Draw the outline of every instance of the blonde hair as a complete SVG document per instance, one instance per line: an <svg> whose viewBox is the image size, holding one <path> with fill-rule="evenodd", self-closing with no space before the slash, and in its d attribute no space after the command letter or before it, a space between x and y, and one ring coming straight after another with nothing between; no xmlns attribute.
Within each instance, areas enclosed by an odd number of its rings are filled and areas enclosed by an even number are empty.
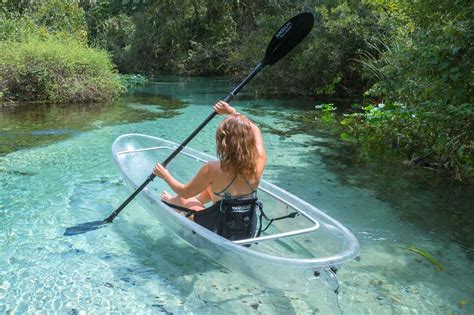
<svg viewBox="0 0 474 315"><path fill-rule="evenodd" d="M217 129L216 134L216 153L221 162L221 166L224 171L229 171L229 169L233 169L235 173L243 175L247 180L257 179L258 151L252 125L249 119L240 114L233 114L223 120Z"/></svg>

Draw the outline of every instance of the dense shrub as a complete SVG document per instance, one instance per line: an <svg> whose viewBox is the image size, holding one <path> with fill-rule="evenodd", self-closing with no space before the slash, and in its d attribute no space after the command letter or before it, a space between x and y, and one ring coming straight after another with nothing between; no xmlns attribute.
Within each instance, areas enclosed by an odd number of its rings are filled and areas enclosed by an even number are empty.
<svg viewBox="0 0 474 315"><path fill-rule="evenodd" d="M99 25L97 25L97 35L94 39L93 46L105 49L110 53L112 60L120 72L125 73L133 72L133 63L131 63L130 51L132 39L135 32L135 26L130 17L124 14L119 14L121 15L111 17L105 20L101 21Z"/></svg>
<svg viewBox="0 0 474 315"><path fill-rule="evenodd" d="M465 9L471 5L471 1L459 0L448 3L441 0L421 1L414 4L403 3L388 13L391 17L391 22L398 26L390 38L380 38L384 43L385 48L379 58L369 59L370 67L377 78L376 82L368 93L375 96L383 96L386 100L402 102L410 106L420 106L427 103L443 106L448 104L457 105L473 102L472 84L474 77L472 70L472 60L474 60L474 51L472 44L474 37L474 22L472 12Z"/></svg>
<svg viewBox="0 0 474 315"><path fill-rule="evenodd" d="M473 38L473 22L472 11L466 10L471 1L459 0L448 3L440 0L422 1L414 3L387 1L383 7L385 17L395 26L389 37L380 37L383 47L377 57L366 58L365 63L367 71L372 77L373 86L367 91L368 95L384 101L385 106L381 108L368 106L363 114L356 114L346 121L357 141L365 146L386 148L387 146L395 149L409 159L412 163L449 170L458 178L474 178L474 110L472 84L474 77L471 64L474 59Z"/></svg>
<svg viewBox="0 0 474 315"><path fill-rule="evenodd" d="M147 73L154 72L196 75L222 75L225 71L225 67L229 54L233 49L238 37L235 31L235 24L230 14L232 6L231 2L224 2L220 3L212 1L207 2L207 5L197 4L191 6L183 1L171 5L161 2L156 2L151 4L145 9L134 14L132 18L136 26L135 33L131 43L130 63L135 65L133 70Z"/></svg>
<svg viewBox="0 0 474 315"><path fill-rule="evenodd" d="M4 41L0 43L0 86L4 98L13 100L59 102L86 102L107 100L117 95L121 89L121 85L106 52L88 48L73 40L51 38L47 39L31 38L22 42L16 42Z"/></svg>
<svg viewBox="0 0 474 315"><path fill-rule="evenodd" d="M87 41L88 27L85 18L84 10L79 5L79 1L46 0L44 1L30 1L10 1L0 12L0 40L21 41L30 36L44 36L53 35L57 37L72 38L84 43Z"/></svg>
<svg viewBox="0 0 474 315"><path fill-rule="evenodd" d="M362 95L365 82L361 76L361 65L357 58L362 51L371 51L374 56L377 52L366 40L381 31L377 12L364 2L330 1L266 1L258 2L246 0L237 1L186 1L176 2L172 5L166 2L139 1L133 2L99 0L94 4L88 4L86 10L87 20L92 29L90 42L112 52L113 59L122 71L133 72L186 74L197 75L228 75L239 79L258 63L275 31L290 17L303 11L313 12L317 20L314 30L306 40L276 66L268 69L261 80L254 82L260 93L273 94L277 93L303 95ZM259 84L270 80L273 84Z"/></svg>
<svg viewBox="0 0 474 315"><path fill-rule="evenodd" d="M40 36L40 30L31 18L20 16L15 17L11 18L7 17L7 15L0 13L0 42L8 41L22 41L26 40L29 36Z"/></svg>
<svg viewBox="0 0 474 315"><path fill-rule="evenodd" d="M408 163L432 168L447 170L457 178L469 180L474 179L474 141L472 131L474 127L474 107L469 104L439 108L432 106L423 110L409 107L400 103L386 104L375 106L371 105L363 107L363 112L346 116L341 122L347 131L363 151L385 151L390 150L406 159Z"/></svg>
<svg viewBox="0 0 474 315"><path fill-rule="evenodd" d="M110 99L119 93L121 89L121 84L108 55L105 51L87 48L87 38L88 30L84 11L79 5L79 1L46 0L48 1L32 1L10 2L0 10L0 95L3 99L29 101L60 102L81 102L100 101Z"/></svg>
<svg viewBox="0 0 474 315"><path fill-rule="evenodd" d="M359 61L361 53L377 55L378 50L370 42L372 38L383 32L377 12L372 10L371 6L363 2L331 1L322 1L311 7L309 11L313 12L315 16L315 27L306 40L276 66L267 70L268 74L267 81L271 80L272 84L265 87L267 93L287 93L299 95L325 95L351 97L360 97L364 91L366 81L362 77L362 65ZM292 13L282 13L267 17L262 17L259 25L266 28L266 37L270 38L283 21L292 15L302 11L301 5ZM262 35L258 35L264 46L268 40L262 40ZM262 54L255 52L256 56Z"/></svg>

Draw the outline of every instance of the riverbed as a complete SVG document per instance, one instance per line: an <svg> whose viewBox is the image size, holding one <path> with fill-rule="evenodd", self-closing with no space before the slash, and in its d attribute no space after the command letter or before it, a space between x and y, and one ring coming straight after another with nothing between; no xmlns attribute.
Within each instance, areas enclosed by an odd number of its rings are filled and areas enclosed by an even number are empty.
<svg viewBox="0 0 474 315"><path fill-rule="evenodd" d="M232 90L232 83L225 79L157 77L147 85L110 104L75 105L71 104L50 105L36 104L0 108L0 313L48 312L57 313L224 313L305 314L322 312L310 294L272 291L214 263L171 234L136 202L132 202L109 227L74 237L63 237L64 229L76 224L105 218L129 196L111 157L111 144L117 136L127 133L141 133L181 142L211 113L213 104ZM297 119L302 116L313 117L318 100L304 99L266 99L243 93L232 104L262 128L268 156L265 178L321 209L348 227L361 242L360 257L344 265L339 272L338 311L345 314L474 314L474 271L473 264L474 186L454 181L435 171L410 167L384 156L362 157L321 125ZM214 131L221 118L217 117L188 146L214 155Z"/></svg>

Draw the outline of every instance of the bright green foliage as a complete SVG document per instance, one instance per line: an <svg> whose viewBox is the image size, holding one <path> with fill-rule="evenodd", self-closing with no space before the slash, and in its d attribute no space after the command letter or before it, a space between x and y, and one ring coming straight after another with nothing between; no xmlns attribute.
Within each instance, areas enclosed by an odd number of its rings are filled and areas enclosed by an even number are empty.
<svg viewBox="0 0 474 315"><path fill-rule="evenodd" d="M3 86L4 98L16 100L28 100L52 102L86 102L107 100L117 95L121 89L121 85L106 52L98 51L84 46L73 40L43 39L31 39L24 42L1 42L0 47L0 80Z"/></svg>
<svg viewBox="0 0 474 315"><path fill-rule="evenodd" d="M422 105L426 102L437 105L473 103L472 83L474 79L472 69L472 60L474 60L474 51L472 44L474 37L474 12L472 1L462 0L448 2L440 0L418 1L414 3L401 2L390 14L392 23L398 23L399 27L390 37L385 39L385 50L380 58L369 61L379 80L369 92L373 95L383 95L387 100L398 101L411 105Z"/></svg>
<svg viewBox="0 0 474 315"><path fill-rule="evenodd" d="M367 106L363 108L364 113L358 113L347 116L341 123L357 142L366 150L392 150L405 157L413 164L448 170L458 179L469 179L474 178L474 151L472 131L474 127L474 107L470 104L462 104L458 106L449 106L438 109L434 107L421 110L397 103L382 106Z"/></svg>
<svg viewBox="0 0 474 315"><path fill-rule="evenodd" d="M334 122L335 118L335 116L334 112L337 108L332 104L320 104L322 105L318 105L314 108L321 110L321 114L317 117L320 121L326 124L330 124Z"/></svg>
<svg viewBox="0 0 474 315"><path fill-rule="evenodd" d="M355 114L344 121L358 142L366 146L383 148L390 147L396 150L415 164L450 170L458 178L474 178L474 117L473 90L474 74L472 70L473 52L473 11L471 1L456 1L450 2L434 0L413 2L395 1L377 1L386 11L384 19L388 19L395 26L389 36L381 37L384 47L376 58L368 58L365 63L374 83L366 94L384 100L386 107L365 107L363 114Z"/></svg>
<svg viewBox="0 0 474 315"><path fill-rule="evenodd" d="M107 100L119 94L122 88L121 84L107 53L103 51L87 48L87 27L83 10L79 5L79 1L69 1L49 0L40 2L34 1L28 3L24 1L9 5L0 12L0 90L2 99L11 100L51 102L86 102Z"/></svg>
<svg viewBox="0 0 474 315"><path fill-rule="evenodd" d="M56 33L68 34L80 41L85 43L87 40L87 26L83 9L79 5L79 1L50 0L39 2L40 4L35 5L31 15L36 24L45 28L51 34L58 34Z"/></svg>
<svg viewBox="0 0 474 315"><path fill-rule="evenodd" d="M124 89L127 91L133 90L133 89L138 87L143 86L148 82L148 80L145 76L137 74L132 75L128 75L124 74L126 75L119 75L119 78Z"/></svg>
<svg viewBox="0 0 474 315"><path fill-rule="evenodd" d="M0 12L0 40L6 40L21 41L30 36L43 36L45 37L53 35L57 37L72 38L86 43L88 30L86 21L84 11L79 5L79 1L46 0L48 1L20 1L14 5L14 1L7 1L8 5Z"/></svg>
<svg viewBox="0 0 474 315"><path fill-rule="evenodd" d="M4 41L8 40L15 41L24 41L30 36L34 35L38 36L40 35L40 31L31 18L23 16L19 16L11 18L7 18L5 14L0 13L0 41Z"/></svg>

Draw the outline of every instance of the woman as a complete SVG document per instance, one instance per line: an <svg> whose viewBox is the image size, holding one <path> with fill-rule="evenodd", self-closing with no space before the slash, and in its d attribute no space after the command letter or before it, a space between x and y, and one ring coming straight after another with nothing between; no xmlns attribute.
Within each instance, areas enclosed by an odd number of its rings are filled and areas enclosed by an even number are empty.
<svg viewBox="0 0 474 315"><path fill-rule="evenodd" d="M161 164L157 164L153 171L155 175L163 179L177 195L172 196L166 192L162 193L161 197L163 201L172 207L192 213L196 222L229 239L245 238L251 236L255 227L255 215L256 191L261 178L266 161L266 155L262 136L259 128L243 115L239 114L236 110L224 101L220 101L214 106L214 110L221 115L230 115L221 122L216 132L216 149L219 160L206 163L188 183L184 184L176 180ZM247 231L240 231L235 235L226 235L233 226L239 226L243 230L242 223ZM240 209L245 213L242 219L240 214L235 216L235 209ZM207 202L212 202L212 206L206 208ZM231 221L237 218L243 222ZM230 213L226 218L225 213ZM247 213L241 209L247 209Z"/></svg>

